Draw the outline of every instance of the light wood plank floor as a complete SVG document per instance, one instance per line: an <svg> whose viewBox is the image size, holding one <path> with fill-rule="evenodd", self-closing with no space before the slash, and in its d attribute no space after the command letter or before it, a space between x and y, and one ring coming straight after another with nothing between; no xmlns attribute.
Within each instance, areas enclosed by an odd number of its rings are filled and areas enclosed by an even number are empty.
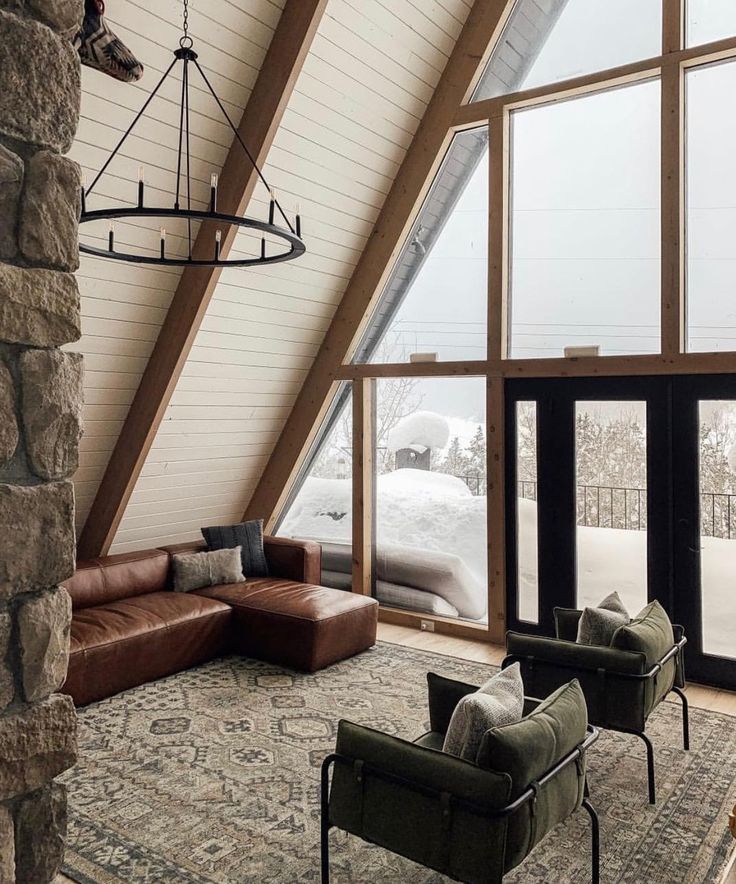
<svg viewBox="0 0 736 884"><path fill-rule="evenodd" d="M380 623L378 635L380 640L484 663L499 665L504 657L504 647L466 639L442 635L390 624ZM736 693L729 692L690 683L685 691L692 706L736 716ZM730 869L720 884L736 884L736 855ZM74 884L65 875L59 875L54 884Z"/></svg>

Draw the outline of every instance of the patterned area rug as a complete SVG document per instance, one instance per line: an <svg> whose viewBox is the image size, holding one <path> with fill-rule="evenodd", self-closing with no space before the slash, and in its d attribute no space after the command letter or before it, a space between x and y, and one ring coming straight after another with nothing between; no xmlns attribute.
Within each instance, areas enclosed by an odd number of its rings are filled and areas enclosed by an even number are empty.
<svg viewBox="0 0 736 884"><path fill-rule="evenodd" d="M319 881L319 764L334 746L337 720L345 717L409 739L426 730L426 672L430 670L477 684L494 671L492 667L381 642L374 650L313 675L304 675L248 659L224 658L93 705L80 711L80 762L65 778L69 793L70 819L65 873L82 884L240 882L292 884ZM602 821L603 883L608 884L704 884L717 881L731 847L724 815L736 796L736 719L693 709L691 753L680 749L680 708L675 702L666 702L650 721L658 765L658 805L647 805L645 749L638 738L605 732L589 756L591 791ZM530 882L589 882L589 822L582 810L543 842L505 881L519 884ZM397 882L437 884L448 880L343 833L332 831L333 882Z"/></svg>

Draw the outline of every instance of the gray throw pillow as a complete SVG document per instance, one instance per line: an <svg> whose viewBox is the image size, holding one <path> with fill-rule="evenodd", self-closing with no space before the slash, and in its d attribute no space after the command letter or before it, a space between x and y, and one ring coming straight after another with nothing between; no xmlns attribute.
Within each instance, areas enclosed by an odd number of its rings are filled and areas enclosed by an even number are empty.
<svg viewBox="0 0 736 884"><path fill-rule="evenodd" d="M189 554L174 554L172 558L174 583L174 592L186 592L215 585L243 582L245 578L242 571L240 546L236 548Z"/></svg>
<svg viewBox="0 0 736 884"><path fill-rule="evenodd" d="M269 577L269 571L264 549L262 520L252 520L238 524L227 526L214 526L200 529L210 551L239 546L241 550L242 568L244 575L249 578Z"/></svg>
<svg viewBox="0 0 736 884"><path fill-rule="evenodd" d="M523 714L524 699L523 686L519 662L491 677L478 691L467 695L460 700L454 710L443 744L443 751L475 763L484 734L492 728L519 722Z"/></svg>
<svg viewBox="0 0 736 884"><path fill-rule="evenodd" d="M585 607L578 623L577 643L586 645L609 646L617 629L630 623L630 617L617 592L612 592L596 607Z"/></svg>

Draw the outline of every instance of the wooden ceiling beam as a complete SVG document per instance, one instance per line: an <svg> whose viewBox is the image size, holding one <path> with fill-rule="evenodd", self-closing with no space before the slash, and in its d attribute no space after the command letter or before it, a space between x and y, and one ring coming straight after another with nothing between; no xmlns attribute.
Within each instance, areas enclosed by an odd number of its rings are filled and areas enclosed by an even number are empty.
<svg viewBox="0 0 736 884"><path fill-rule="evenodd" d="M87 558L107 554L164 415L220 277L221 269L216 267L186 267L183 272L166 317L91 508L78 544L78 557ZM260 167L264 164L327 4L327 0L287 0L238 128L239 133ZM258 179L241 146L234 140L220 175L217 206L222 213L242 214L247 208ZM194 254L201 254L210 247L214 236L212 228L203 224L195 243ZM231 250L237 230L231 228L223 238L221 254L224 258Z"/></svg>
<svg viewBox="0 0 736 884"><path fill-rule="evenodd" d="M363 330L408 233L416 212L430 185L451 136L451 128L460 107L469 97L491 49L504 26L513 5L512 0L476 0L465 24L406 155L308 375L245 513L245 518L263 518L268 531L272 528L315 433L340 369Z"/></svg>

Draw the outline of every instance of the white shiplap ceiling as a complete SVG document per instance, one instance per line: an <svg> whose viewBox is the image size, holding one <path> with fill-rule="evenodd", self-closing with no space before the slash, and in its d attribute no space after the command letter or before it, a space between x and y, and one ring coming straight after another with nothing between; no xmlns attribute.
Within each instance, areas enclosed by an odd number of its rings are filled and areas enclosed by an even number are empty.
<svg viewBox="0 0 736 884"><path fill-rule="evenodd" d="M298 261L256 269L225 270L117 533L112 553L198 537L200 525L239 520L322 340L471 6L466 0L330 0L268 158L265 173L286 208L300 204L308 253ZM83 338L77 346L86 356L86 425L76 482L79 528L83 524L179 278L179 272L83 257L79 278L82 294ZM168 63L179 34L181 0L157 0L154 13L142 1L120 0L108 5L110 22L146 65L145 79L131 87L84 69L82 120L72 155L86 170L88 181L127 126ZM235 121L240 119L284 4L279 0L191 0L191 27L203 65ZM127 147L101 195L132 200L139 163L145 164L147 186L170 201L174 183L170 153L162 145L171 143L177 122L175 86L151 107L153 117ZM202 91L193 103L195 195L205 199L210 172L221 168L232 138ZM117 239L150 244L153 231L120 224ZM265 216L265 190L257 189L248 212ZM251 249L241 236L234 249Z"/></svg>

